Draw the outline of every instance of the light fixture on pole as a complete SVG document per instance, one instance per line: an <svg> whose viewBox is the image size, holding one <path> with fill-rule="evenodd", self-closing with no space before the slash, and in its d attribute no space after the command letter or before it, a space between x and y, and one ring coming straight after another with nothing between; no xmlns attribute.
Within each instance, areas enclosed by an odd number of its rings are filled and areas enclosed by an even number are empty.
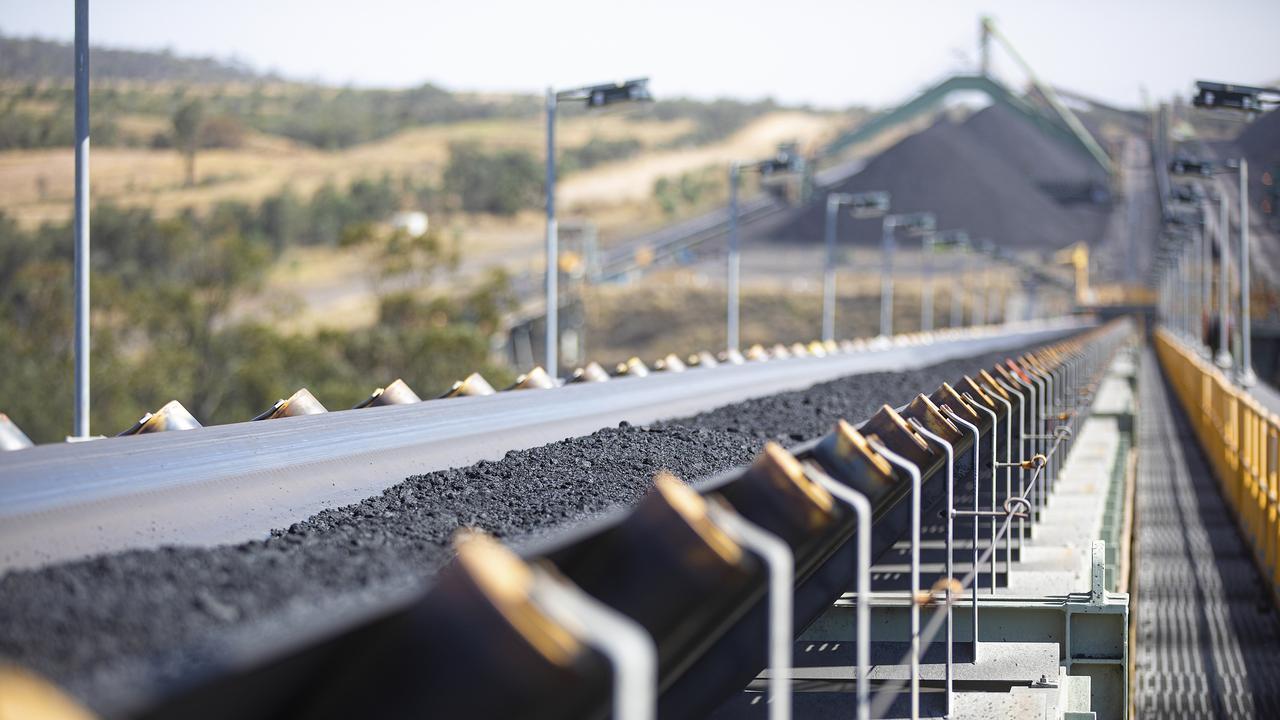
<svg viewBox="0 0 1280 720"><path fill-rule="evenodd" d="M755 171L765 178L786 174L791 175L804 172L804 160L793 145L783 145L773 157L747 164L737 162L731 163L729 175L729 221L727 271L727 312L726 351L731 353L739 350L740 342L739 332L740 320L740 250L738 220L738 199L740 180L743 171Z"/></svg>
<svg viewBox="0 0 1280 720"><path fill-rule="evenodd" d="M917 212L904 214L886 215L882 222L882 258L881 293L880 336L889 337L893 333L894 255L896 247L895 230L902 227L912 237L923 237L933 232L936 227L936 218L932 212Z"/></svg>
<svg viewBox="0 0 1280 720"><path fill-rule="evenodd" d="M840 207L848 207L854 219L868 219L882 217L888 213L890 201L889 193L881 191L873 191L854 194L842 193L828 193L826 208L825 250L823 290L822 341L833 341L835 337L836 275L836 245L838 216Z"/></svg>
<svg viewBox="0 0 1280 720"><path fill-rule="evenodd" d="M559 263L558 232L555 208L555 122L557 107L560 102L584 102L588 108L597 108L619 103L653 100L648 88L648 77L621 82L593 85L558 91L548 87L546 94L546 294L546 356L545 371L558 378L558 267Z"/></svg>
<svg viewBox="0 0 1280 720"><path fill-rule="evenodd" d="M1280 89L1240 85L1207 81L1196 81L1197 92L1192 100L1193 106L1209 109L1226 109L1241 110L1253 113L1262 112L1264 104L1280 104Z"/></svg>

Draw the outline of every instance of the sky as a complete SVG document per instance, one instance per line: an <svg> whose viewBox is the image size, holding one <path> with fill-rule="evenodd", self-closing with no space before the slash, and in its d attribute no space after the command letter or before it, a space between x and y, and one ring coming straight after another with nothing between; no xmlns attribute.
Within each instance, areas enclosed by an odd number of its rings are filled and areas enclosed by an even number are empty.
<svg viewBox="0 0 1280 720"><path fill-rule="evenodd" d="M1030 66L1047 82L1123 106L1140 106L1144 87L1152 99L1188 94L1195 78L1251 84L1280 81L1280 48L1274 36L1280 25L1280 0L882 0L878 2L824 0L648 0L639 3L602 0L347 0L91 0L91 38L95 44L135 49L168 49L180 54L234 58L290 78L360 86L401 87L430 82L457 90L529 92L641 76L651 76L654 96L763 98L828 107L893 104L953 72L976 67L978 16L989 14ZM72 0L0 0L0 33L70 40L73 35ZM995 71L1018 84L1025 77L1003 48L994 49Z"/></svg>

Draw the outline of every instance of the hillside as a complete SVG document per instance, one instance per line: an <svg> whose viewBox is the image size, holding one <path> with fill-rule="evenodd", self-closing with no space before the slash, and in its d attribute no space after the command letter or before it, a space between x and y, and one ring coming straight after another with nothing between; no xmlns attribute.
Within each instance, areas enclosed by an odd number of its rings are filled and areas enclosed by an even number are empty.
<svg viewBox="0 0 1280 720"><path fill-rule="evenodd" d="M150 209L163 218L189 209L204 213L225 202L256 204L286 188L304 198L322 187L390 177L418 197L417 208L450 211L455 203L443 195L443 174L457 144L470 143L489 153L512 153L522 164L542 164L543 122L540 95L455 92L430 84L404 89L339 88L286 80L235 61L174 56L170 53L94 48L91 96L94 200ZM621 113L594 114L570 105L561 112L558 159L567 208L640 203L644 212L625 212L615 221L628 222L650 210L653 185L666 175L673 179L746 153L769 152L776 141L795 139L807 144L852 121L855 115L781 107L771 101L697 100L661 97L661 102L630 107ZM72 50L69 43L0 36L0 210L25 226L64 221L71 211L73 90L70 80ZM200 119L192 175L188 177L184 154L177 151L174 121L180 110L194 108ZM667 216L693 210L696 198L668 208ZM538 190L525 194L531 207Z"/></svg>
<svg viewBox="0 0 1280 720"><path fill-rule="evenodd" d="M462 247L457 281L462 287L497 265L516 273L541 273L541 170L545 129L540 95L459 93L428 84L401 90L326 87L262 74L241 64L152 53L95 49L92 94L92 193L94 202L152 214L159 219L204 217L212 227L256 234L280 254L261 294L236 303L238 317L265 317L293 329L365 326L377 318L378 302L364 249L338 246L349 230L385 220L394 209L426 210L433 226ZM771 101L697 100L659 96L659 102L601 114L566 105L558 123L561 212L565 218L590 217L604 242L704 210L724 198L724 168L733 160L768 155L780 141L796 140L812 148L861 115L780 107ZM73 198L72 91L67 43L0 38L0 213L23 228L60 227L70 219ZM196 104L203 119L190 184L183 153L175 149L174 116L178 109ZM455 175L470 168L471 186L504 186L503 196L519 195L514 205L501 212L469 208ZM273 301L286 295L297 300L287 322L270 314ZM487 169L456 167L473 155L485 161Z"/></svg>
<svg viewBox="0 0 1280 720"><path fill-rule="evenodd" d="M293 81L256 71L240 62L175 56L171 53L93 48L92 55L93 83L94 146L144 146L164 143L164 135L157 135L156 120L163 127L178 108L191 101L200 101L206 116L263 133L277 135L320 149L340 149L389 137L409 127L498 119L531 119L541 117L542 95L455 92L430 83L403 89L336 87ZM70 146L72 121L71 46L67 43L0 36L0 150ZM682 135L670 139L671 146L695 146L726 137L756 117L783 109L771 100L748 102L724 99L708 101L664 97L660 103L627 109L626 116L640 121L691 122ZM560 113L567 118L587 114L582 107L566 104Z"/></svg>
<svg viewBox="0 0 1280 720"><path fill-rule="evenodd" d="M274 75L260 73L247 65L233 59L202 58L177 56L168 51L142 51L97 47L92 47L90 53L91 69L97 79L204 84L278 79ZM69 78L73 70L73 58L70 43L34 38L19 38L0 35L0 77L19 82L43 81L52 78Z"/></svg>

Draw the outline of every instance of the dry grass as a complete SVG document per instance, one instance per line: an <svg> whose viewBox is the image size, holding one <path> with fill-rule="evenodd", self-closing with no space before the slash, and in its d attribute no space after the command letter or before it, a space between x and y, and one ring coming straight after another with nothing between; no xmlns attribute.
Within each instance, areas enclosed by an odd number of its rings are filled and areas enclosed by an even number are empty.
<svg viewBox="0 0 1280 720"><path fill-rule="evenodd" d="M334 152L315 150L276 136L250 132L242 149L204 151L197 156L197 186L184 188L182 159L175 151L140 148L98 148L91 151L91 182L94 199L153 208L160 216L171 215L189 207L201 210L223 200L254 202L287 186L307 195L326 182L344 183L359 177L376 177L386 173L436 179L447 160L449 143L474 139L491 147L519 147L541 154L545 129L539 119L485 120L409 129L385 139ZM786 112L762 117L725 142L694 150L649 153L571 176L560 185L565 208L646 201L657 177L769 151L777 141L788 139L810 142L831 132L841 121L837 118ZM68 218L74 190L73 150L69 149L0 152L0 208L26 226ZM633 121L619 114L567 118L557 127L561 146L580 145L594 136L609 138L633 137L652 148L692 130L691 121ZM163 121L133 116L123 120L131 132L145 133L163 128Z"/></svg>

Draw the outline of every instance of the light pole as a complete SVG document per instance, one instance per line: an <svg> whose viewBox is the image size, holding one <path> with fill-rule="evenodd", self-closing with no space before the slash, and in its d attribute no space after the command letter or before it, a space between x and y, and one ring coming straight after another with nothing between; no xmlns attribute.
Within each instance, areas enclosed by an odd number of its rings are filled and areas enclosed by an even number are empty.
<svg viewBox="0 0 1280 720"><path fill-rule="evenodd" d="M1215 363L1224 370L1231 370L1237 362L1232 353L1229 330L1231 313L1230 290L1230 260L1231 254L1228 197L1224 186L1217 189L1219 204L1219 220L1215 234L1217 238L1219 254L1219 347L1214 359ZM1240 264L1240 298L1239 309L1244 312L1248 307L1248 258L1244 255L1248 252L1247 162L1243 159L1227 163L1229 168L1234 168L1240 180L1240 219L1241 224L1240 249L1242 256ZM1198 161L1189 162L1184 159L1172 161L1169 168L1172 173L1206 176L1232 171L1215 169L1208 162ZM1246 366L1244 359L1244 334L1237 350L1240 363L1236 378L1242 385L1251 384L1253 380L1251 364ZM1248 322L1241 318L1241 327L1247 327ZM1181 302L1175 298L1170 302Z"/></svg>
<svg viewBox="0 0 1280 720"><path fill-rule="evenodd" d="M923 236L933 232L936 225L936 219L932 212L918 212L908 214L886 215L882 222L882 255L880 337L888 337L893 334L894 256L896 245L895 230L901 226L913 237Z"/></svg>
<svg viewBox="0 0 1280 720"><path fill-rule="evenodd" d="M839 209L843 206L849 206L854 218L866 219L884 216L888 212L890 199L888 192L866 192L857 194L839 193L828 193L826 208L825 251L823 289L822 341L834 341L835 331L836 281L836 256L837 226Z"/></svg>
<svg viewBox="0 0 1280 720"><path fill-rule="evenodd" d="M90 69L88 0L76 0L74 12L75 120L75 240L74 263L75 301L75 334L74 338L75 398L73 438L83 439L90 437L90 379L89 372L90 350L90 242L89 219L90 178L89 171L89 91Z"/></svg>
<svg viewBox="0 0 1280 720"><path fill-rule="evenodd" d="M1239 189L1240 271L1240 327L1241 337L1240 360L1241 368L1238 379L1239 383L1246 388L1256 384L1257 379L1252 367L1251 350L1251 319L1249 209L1248 198L1248 163L1246 158L1241 157L1238 162Z"/></svg>
<svg viewBox="0 0 1280 720"><path fill-rule="evenodd" d="M1212 241L1209 235L1209 227L1211 216L1211 209L1207 198L1202 198L1199 204L1201 224L1199 228L1201 249L1200 274L1201 305L1202 309L1198 322L1199 334L1202 356L1208 358L1212 355L1209 349L1210 339L1208 333L1208 319L1212 317Z"/></svg>
<svg viewBox="0 0 1280 720"><path fill-rule="evenodd" d="M922 266L921 331L926 332L931 332L933 328L933 295L931 257L935 240L935 232L929 232L924 235L922 245Z"/></svg>
<svg viewBox="0 0 1280 720"><path fill-rule="evenodd" d="M955 328L963 325L963 306L964 294L967 276L967 265L968 259L967 248L961 247L958 262L959 267L958 282L952 286L950 293L951 301L951 312L950 327Z"/></svg>
<svg viewBox="0 0 1280 720"><path fill-rule="evenodd" d="M1241 334L1240 351L1240 369L1237 380L1242 386L1249 387L1256 383L1256 376L1252 368L1251 347L1251 318L1249 236L1248 179L1247 160L1241 157L1237 165L1239 181L1240 265L1240 330ZM1221 82L1197 81L1197 91L1193 99L1193 106L1205 108L1221 108L1259 114L1267 104L1274 105L1280 104L1280 88L1248 86ZM1225 242L1226 236L1225 231L1222 237Z"/></svg>
<svg viewBox="0 0 1280 720"><path fill-rule="evenodd" d="M729 229L727 263L727 329L726 350L731 353L740 349L739 331L740 257L738 223L738 189L740 181L741 167L737 161L730 166L729 195Z"/></svg>
<svg viewBox="0 0 1280 720"><path fill-rule="evenodd" d="M951 247L968 248L968 234L962 230L948 230L938 233L930 232L925 234L923 246L923 272L924 276L922 290L922 318L921 327L922 331L929 332L933 330L933 304L934 296L931 257L936 247ZM953 302L952 319L953 327L956 323L956 303Z"/></svg>
<svg viewBox="0 0 1280 720"><path fill-rule="evenodd" d="M1230 318L1229 285L1230 248L1229 239L1229 216L1228 199L1224 192L1219 192L1219 220L1216 231L1219 253L1219 296L1218 300L1219 312L1219 347L1214 362L1224 370L1230 369L1233 364L1229 343L1229 324Z"/></svg>
<svg viewBox="0 0 1280 720"><path fill-rule="evenodd" d="M804 171L804 160L794 147L784 145L773 157L748 164L731 162L729 174L729 220L727 270L726 350L732 352L740 350L740 247L738 221L738 195L742 170L755 171L766 177L784 173L791 174Z"/></svg>
<svg viewBox="0 0 1280 720"><path fill-rule="evenodd" d="M991 266L994 262L996 251L994 243L989 239L983 239L975 244L976 251L987 258L982 264L979 285L974 296L974 315L972 325L977 326L986 325L994 316L994 301L988 308L988 293L992 285L991 278Z"/></svg>
<svg viewBox="0 0 1280 720"><path fill-rule="evenodd" d="M596 108L623 102L651 101L652 97L648 89L648 77L623 82L594 85L559 91L549 87L546 92L546 273L546 355L545 370L554 377L558 377L558 231L555 207L555 121L558 104L563 101L585 102L588 108Z"/></svg>

